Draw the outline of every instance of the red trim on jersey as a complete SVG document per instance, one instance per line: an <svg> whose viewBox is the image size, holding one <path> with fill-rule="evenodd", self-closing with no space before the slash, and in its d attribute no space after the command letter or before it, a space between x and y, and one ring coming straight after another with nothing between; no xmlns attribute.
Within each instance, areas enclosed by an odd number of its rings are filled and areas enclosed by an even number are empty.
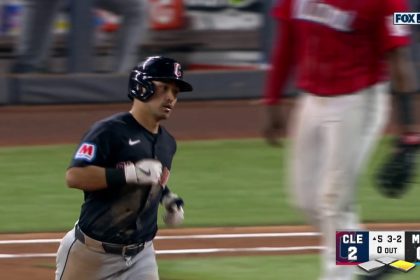
<svg viewBox="0 0 420 280"><path fill-rule="evenodd" d="M276 44L277 48L274 49L273 56L271 62L272 64L267 76L266 83L266 91L264 97L264 102L269 105L276 104L280 97L281 93L280 89L283 89L288 80L291 70L295 63L295 50L296 46L293 37L293 31L291 21L285 21L280 25L279 25Z"/></svg>

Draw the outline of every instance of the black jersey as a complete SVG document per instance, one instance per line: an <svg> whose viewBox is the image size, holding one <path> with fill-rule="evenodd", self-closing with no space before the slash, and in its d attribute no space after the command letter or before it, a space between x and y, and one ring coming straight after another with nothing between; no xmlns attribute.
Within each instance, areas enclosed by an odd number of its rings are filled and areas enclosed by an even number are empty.
<svg viewBox="0 0 420 280"><path fill-rule="evenodd" d="M143 186L126 186L90 192L84 191L84 201L78 223L83 232L95 239L112 243L128 244L149 241L153 239L157 231L157 214L162 192L161 187ZM165 169L170 170L173 157L176 151L176 141L161 125L157 134L153 134L140 125L129 112L117 114L95 123L84 136L72 160L70 167L81 167L91 165L95 165L107 168L121 167L126 162L136 162L143 159L156 159L160 161Z"/></svg>

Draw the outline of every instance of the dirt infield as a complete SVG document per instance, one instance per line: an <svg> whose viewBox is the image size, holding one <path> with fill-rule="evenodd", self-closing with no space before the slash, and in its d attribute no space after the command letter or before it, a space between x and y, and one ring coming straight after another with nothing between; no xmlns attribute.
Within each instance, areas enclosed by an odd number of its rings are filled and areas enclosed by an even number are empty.
<svg viewBox="0 0 420 280"><path fill-rule="evenodd" d="M117 112L130 110L130 103L114 104L57 105L35 106L13 106L1 108L0 129L0 146L46 144L77 143L82 135L93 122ZM256 100L240 100L236 101L208 101L204 102L194 101L179 102L170 119L162 124L179 140L230 138L248 138L261 137L261 132L264 122L265 114L264 107ZM391 121L387 129L390 134L396 131L395 122Z"/></svg>
<svg viewBox="0 0 420 280"><path fill-rule="evenodd" d="M318 233L308 226L280 226L276 227L249 227L197 228L161 229L154 242L158 259L169 258L184 258L205 256L209 257L226 256L294 254L314 253L320 251L320 242ZM54 279L55 256L58 246L59 239L63 237L64 233L39 233L35 234L8 234L0 235L0 270L2 279L19 280L27 279L36 280ZM420 224L367 224L365 229L376 230L420 230Z"/></svg>
<svg viewBox="0 0 420 280"><path fill-rule="evenodd" d="M160 231L155 244L159 258L200 256L206 254L215 255L269 254L315 252L319 249L319 236L310 228L305 226L283 227L233 228L212 228L165 230ZM3 107L0 122L0 146L77 143L84 132L93 122L114 113L129 110L130 104L124 104L41 106L29 106ZM255 101L185 102L179 103L171 119L164 124L178 140L255 137L259 137L264 118L263 108ZM42 280L54 278L54 255L57 249L59 239L63 237L63 233L0 235L0 278L12 280L21 279ZM420 224L395 224L393 225L368 225L372 229L393 229L398 230L420 229ZM388 131L396 131L391 124ZM169 237L178 236L175 242ZM267 248L271 248L258 250L254 248Z"/></svg>
<svg viewBox="0 0 420 280"><path fill-rule="evenodd" d="M38 106L14 106L1 108L0 131L0 146L21 145L72 143L77 144L82 134L93 122L118 112L130 110L130 103L122 103L118 104L110 104L96 105L92 104L82 105ZM207 102L179 102L170 119L162 124L179 140L253 137L259 137L264 115L262 106L257 104L257 101L211 101Z"/></svg>

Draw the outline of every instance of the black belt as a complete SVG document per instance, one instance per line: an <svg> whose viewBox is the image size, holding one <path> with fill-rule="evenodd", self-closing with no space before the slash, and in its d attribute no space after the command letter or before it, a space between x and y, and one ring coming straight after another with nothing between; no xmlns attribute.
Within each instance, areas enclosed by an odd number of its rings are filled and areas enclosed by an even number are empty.
<svg viewBox="0 0 420 280"><path fill-rule="evenodd" d="M83 233L77 224L75 227L75 238L87 246L102 252L110 253L120 255L124 257L129 257L134 256L141 252L144 248L144 243L139 243L126 245L103 242L94 239L90 237Z"/></svg>

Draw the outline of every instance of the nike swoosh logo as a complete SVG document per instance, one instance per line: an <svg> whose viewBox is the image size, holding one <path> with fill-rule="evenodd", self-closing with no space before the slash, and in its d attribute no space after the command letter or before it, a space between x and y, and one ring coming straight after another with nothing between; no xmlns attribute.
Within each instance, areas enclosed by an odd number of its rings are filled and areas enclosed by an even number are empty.
<svg viewBox="0 0 420 280"><path fill-rule="evenodd" d="M145 175L150 176L151 174L150 168L149 170L144 170L146 169L139 168L139 170L145 174Z"/></svg>
<svg viewBox="0 0 420 280"><path fill-rule="evenodd" d="M134 140L129 139L129 145L132 146L137 144L141 142L141 140L140 139Z"/></svg>

